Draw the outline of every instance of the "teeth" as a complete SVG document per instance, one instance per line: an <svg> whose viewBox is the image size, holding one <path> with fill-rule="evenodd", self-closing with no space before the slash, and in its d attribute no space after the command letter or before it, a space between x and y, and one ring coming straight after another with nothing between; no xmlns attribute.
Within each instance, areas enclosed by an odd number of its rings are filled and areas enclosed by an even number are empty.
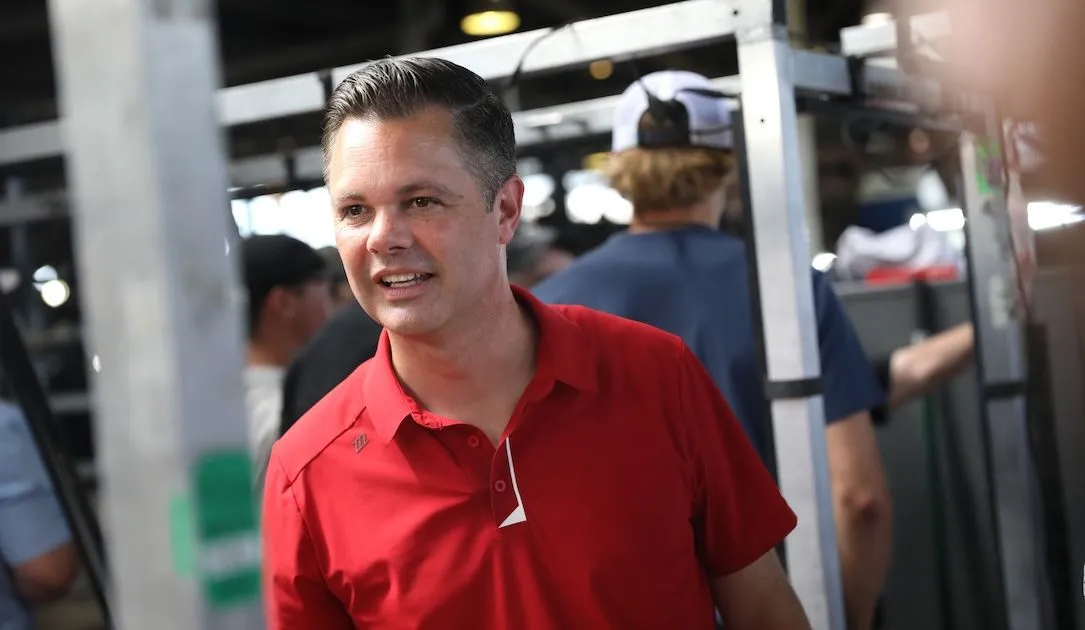
<svg viewBox="0 0 1085 630"><path fill-rule="evenodd" d="M410 282L421 279L424 274L416 273L409 274L397 274L384 276L381 281L386 284L394 284Z"/></svg>

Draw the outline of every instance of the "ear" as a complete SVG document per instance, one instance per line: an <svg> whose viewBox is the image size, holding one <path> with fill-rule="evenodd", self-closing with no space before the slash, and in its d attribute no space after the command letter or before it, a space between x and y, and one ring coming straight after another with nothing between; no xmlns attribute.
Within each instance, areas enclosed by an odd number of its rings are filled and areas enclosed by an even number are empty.
<svg viewBox="0 0 1085 630"><path fill-rule="evenodd" d="M265 304L265 312L273 314L278 319L288 319L294 316L297 310L296 305L296 297L293 291L286 287L280 286L276 286L268 294Z"/></svg>
<svg viewBox="0 0 1085 630"><path fill-rule="evenodd" d="M493 211L498 212L500 245L507 245L511 240L521 217L524 189L523 180L514 173L502 186L495 198Z"/></svg>

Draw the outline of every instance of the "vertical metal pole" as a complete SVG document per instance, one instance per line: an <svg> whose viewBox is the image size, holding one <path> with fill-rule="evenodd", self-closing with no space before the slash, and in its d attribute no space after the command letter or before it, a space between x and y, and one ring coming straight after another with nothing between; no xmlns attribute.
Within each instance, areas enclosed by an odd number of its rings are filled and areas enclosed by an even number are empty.
<svg viewBox="0 0 1085 630"><path fill-rule="evenodd" d="M1001 129L994 115L986 116L984 133L962 133L961 154L970 284L977 337L977 357L984 407L989 474L992 487L1008 630L1039 630L1042 626L1043 596L1039 565L1042 551L1037 544L1035 478L1026 423L1024 351L1021 326L1016 319L1012 253L1001 154Z"/></svg>
<svg viewBox="0 0 1085 630"><path fill-rule="evenodd" d="M831 251L834 244L824 242L823 226L822 222L818 181L818 157L817 148L816 117L812 114L798 114L797 134L802 172L802 182L804 193L804 212L806 224L807 245L810 251Z"/></svg>
<svg viewBox="0 0 1085 630"><path fill-rule="evenodd" d="M209 0L50 0L50 7L71 186L78 211L74 215L85 310L102 367L95 391L97 436L118 627L129 630L251 629L264 628L259 602L259 545L242 395L242 336L238 271L224 252L228 217L226 164L213 100L219 81L213 7Z"/></svg>
<svg viewBox="0 0 1085 630"><path fill-rule="evenodd" d="M738 53L742 92L742 110L756 258L766 364L771 403L778 480L783 493L799 517L799 526L786 542L788 573L815 630L843 630L845 623L839 560L828 473L824 410L819 386L820 366L805 215L805 204L790 44L786 27L773 23L771 0L748 0L737 5Z"/></svg>

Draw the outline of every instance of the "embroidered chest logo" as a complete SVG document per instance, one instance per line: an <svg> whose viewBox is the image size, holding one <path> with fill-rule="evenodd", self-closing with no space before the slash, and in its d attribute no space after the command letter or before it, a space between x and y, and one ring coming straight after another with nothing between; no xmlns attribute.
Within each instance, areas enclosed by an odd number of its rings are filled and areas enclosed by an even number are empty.
<svg viewBox="0 0 1085 630"><path fill-rule="evenodd" d="M353 445L355 453L360 452L368 443L368 439L366 433L364 432L359 435L353 440Z"/></svg>

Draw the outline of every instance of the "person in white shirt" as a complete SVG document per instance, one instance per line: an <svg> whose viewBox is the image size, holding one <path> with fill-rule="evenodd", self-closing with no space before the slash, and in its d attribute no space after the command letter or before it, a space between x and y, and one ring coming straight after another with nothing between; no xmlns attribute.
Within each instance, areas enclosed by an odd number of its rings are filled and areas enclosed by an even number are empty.
<svg viewBox="0 0 1085 630"><path fill-rule="evenodd" d="M328 319L332 306L325 260L316 250L300 240L284 235L258 235L242 241L243 276L248 295L248 350L244 379L250 446L254 463L254 477L257 489L261 489L272 445L279 436L282 401L282 384L286 369L296 354Z"/></svg>

